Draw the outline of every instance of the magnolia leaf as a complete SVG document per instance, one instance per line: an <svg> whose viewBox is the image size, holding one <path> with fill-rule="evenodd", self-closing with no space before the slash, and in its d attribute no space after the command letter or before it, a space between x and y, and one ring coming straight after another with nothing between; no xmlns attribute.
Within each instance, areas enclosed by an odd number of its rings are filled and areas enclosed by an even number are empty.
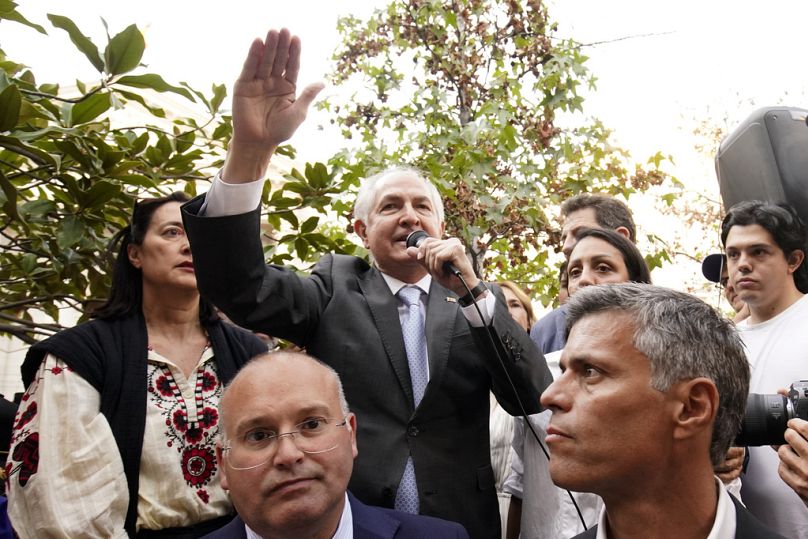
<svg viewBox="0 0 808 539"><path fill-rule="evenodd" d="M139 29L133 24L128 27L111 39L105 50L104 56L106 64L106 71L112 75L117 75L129 72L139 65L141 59L145 48L145 41L143 36Z"/></svg>
<svg viewBox="0 0 808 539"><path fill-rule="evenodd" d="M82 33L71 19L63 16L48 13L47 17L54 26L67 32L71 40L99 72L103 72L104 68L104 63L100 56L98 49L92 41Z"/></svg>

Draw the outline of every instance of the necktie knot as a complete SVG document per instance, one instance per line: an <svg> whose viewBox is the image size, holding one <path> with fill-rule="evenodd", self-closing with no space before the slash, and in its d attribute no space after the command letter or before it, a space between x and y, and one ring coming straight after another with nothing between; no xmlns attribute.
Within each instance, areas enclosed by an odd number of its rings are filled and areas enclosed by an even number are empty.
<svg viewBox="0 0 808 539"><path fill-rule="evenodd" d="M420 300L422 292L420 288L413 286L405 286L399 290L398 295L401 300L409 307L416 306L420 306Z"/></svg>

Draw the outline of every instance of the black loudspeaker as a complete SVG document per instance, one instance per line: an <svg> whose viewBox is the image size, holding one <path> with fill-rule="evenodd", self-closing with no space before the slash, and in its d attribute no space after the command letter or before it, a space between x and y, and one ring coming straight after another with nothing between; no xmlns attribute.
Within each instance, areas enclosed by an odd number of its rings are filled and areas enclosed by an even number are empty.
<svg viewBox="0 0 808 539"><path fill-rule="evenodd" d="M786 202L795 208L804 221L808 222L808 126L806 122L808 110L790 107L768 107L757 110L722 141L716 156L716 169L721 195L725 210L743 200L764 200L772 202Z"/></svg>

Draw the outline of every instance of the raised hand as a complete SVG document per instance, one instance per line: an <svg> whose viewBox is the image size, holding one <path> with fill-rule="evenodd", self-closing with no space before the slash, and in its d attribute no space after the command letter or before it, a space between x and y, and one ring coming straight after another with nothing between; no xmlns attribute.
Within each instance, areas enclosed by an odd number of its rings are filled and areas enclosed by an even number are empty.
<svg viewBox="0 0 808 539"><path fill-rule="evenodd" d="M269 31L264 42L259 39L253 41L239 77L235 83L233 95L233 132L223 178L230 183L256 180L263 176L271 156L277 146L290 138L305 119L309 106L323 87L321 83L309 85L296 97L296 84L300 63L300 40L286 29Z"/></svg>

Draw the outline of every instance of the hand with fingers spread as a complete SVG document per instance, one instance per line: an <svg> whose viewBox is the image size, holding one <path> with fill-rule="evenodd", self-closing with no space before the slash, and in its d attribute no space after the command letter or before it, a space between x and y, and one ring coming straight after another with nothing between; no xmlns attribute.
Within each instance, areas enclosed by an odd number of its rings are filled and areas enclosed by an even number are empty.
<svg viewBox="0 0 808 539"><path fill-rule="evenodd" d="M227 161L221 177L229 183L241 183L261 178L265 172L270 158L277 146L290 138L305 119L309 107L323 87L322 83L310 84L296 97L296 83L300 65L300 40L286 29L269 31L265 40L255 39L251 45L241 73L235 84L233 94L233 134L230 144Z"/></svg>

